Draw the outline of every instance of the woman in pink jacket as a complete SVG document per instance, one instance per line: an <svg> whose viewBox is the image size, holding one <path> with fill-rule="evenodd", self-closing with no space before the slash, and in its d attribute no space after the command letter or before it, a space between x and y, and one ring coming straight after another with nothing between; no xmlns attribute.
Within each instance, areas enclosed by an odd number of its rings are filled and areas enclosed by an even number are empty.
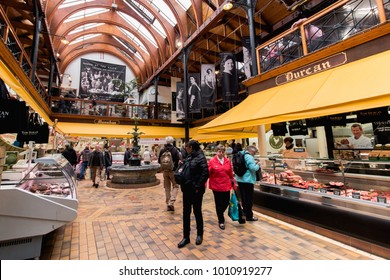
<svg viewBox="0 0 390 280"><path fill-rule="evenodd" d="M209 174L209 187L213 192L218 220L219 227L223 230L225 229L225 224L224 213L227 208L229 204L230 198L230 192L233 186L236 190L236 182L235 182L231 163L229 159L225 156L225 147L222 145L218 145L216 149L217 149L217 154L210 160L208 164Z"/></svg>

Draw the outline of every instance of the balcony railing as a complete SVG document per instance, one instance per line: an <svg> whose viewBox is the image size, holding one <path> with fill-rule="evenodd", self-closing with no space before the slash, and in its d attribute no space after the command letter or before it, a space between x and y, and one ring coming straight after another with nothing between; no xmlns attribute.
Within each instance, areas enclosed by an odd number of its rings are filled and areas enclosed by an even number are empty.
<svg viewBox="0 0 390 280"><path fill-rule="evenodd" d="M260 72L263 73L309 54L330 45L338 43L354 35L365 31L384 22L390 18L390 0L353 0L338 2L316 15L304 21L296 27L283 33L262 45L257 48L257 56Z"/></svg>

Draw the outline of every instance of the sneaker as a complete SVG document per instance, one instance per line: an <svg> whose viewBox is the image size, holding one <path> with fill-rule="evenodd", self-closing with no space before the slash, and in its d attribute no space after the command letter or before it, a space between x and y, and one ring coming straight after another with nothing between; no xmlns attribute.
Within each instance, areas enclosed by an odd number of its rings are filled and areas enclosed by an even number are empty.
<svg viewBox="0 0 390 280"><path fill-rule="evenodd" d="M167 211L175 211L174 206L172 205L168 205L167 207Z"/></svg>

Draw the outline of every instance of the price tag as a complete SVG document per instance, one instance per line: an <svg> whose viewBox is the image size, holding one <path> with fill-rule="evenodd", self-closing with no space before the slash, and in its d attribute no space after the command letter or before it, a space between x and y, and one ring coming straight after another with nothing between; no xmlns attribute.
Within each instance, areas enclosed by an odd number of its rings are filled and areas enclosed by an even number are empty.
<svg viewBox="0 0 390 280"><path fill-rule="evenodd" d="M322 193L327 193L327 189L325 188L321 188L320 191Z"/></svg>
<svg viewBox="0 0 390 280"><path fill-rule="evenodd" d="M386 197L380 196L377 197L377 202L382 203L387 203L387 201Z"/></svg>
<svg viewBox="0 0 390 280"><path fill-rule="evenodd" d="M333 191L333 194L336 195L340 196L340 192L341 194L340 190L337 190L337 189Z"/></svg>
<svg viewBox="0 0 390 280"><path fill-rule="evenodd" d="M308 186L308 190L310 191L314 191L314 187L312 186Z"/></svg>
<svg viewBox="0 0 390 280"><path fill-rule="evenodd" d="M359 199L360 199L360 193L358 192L352 192L352 198Z"/></svg>

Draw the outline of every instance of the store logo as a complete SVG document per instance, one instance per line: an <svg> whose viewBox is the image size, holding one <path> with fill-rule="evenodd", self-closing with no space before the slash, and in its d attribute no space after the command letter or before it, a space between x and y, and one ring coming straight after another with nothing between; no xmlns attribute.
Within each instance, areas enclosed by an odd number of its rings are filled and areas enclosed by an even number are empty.
<svg viewBox="0 0 390 280"><path fill-rule="evenodd" d="M103 120L96 119L94 120L94 124L105 124L116 125L120 124L120 121Z"/></svg>
<svg viewBox="0 0 390 280"><path fill-rule="evenodd" d="M283 144L283 136L277 136L271 135L269 139L269 143L273 149L278 149L282 148Z"/></svg>
<svg viewBox="0 0 390 280"><path fill-rule="evenodd" d="M307 66L303 67L297 69L283 74L276 77L276 84L279 85L299 79L321 72L328 70L335 67L346 63L347 61L346 53L342 52L342 53L337 54L322 60L316 62Z"/></svg>

